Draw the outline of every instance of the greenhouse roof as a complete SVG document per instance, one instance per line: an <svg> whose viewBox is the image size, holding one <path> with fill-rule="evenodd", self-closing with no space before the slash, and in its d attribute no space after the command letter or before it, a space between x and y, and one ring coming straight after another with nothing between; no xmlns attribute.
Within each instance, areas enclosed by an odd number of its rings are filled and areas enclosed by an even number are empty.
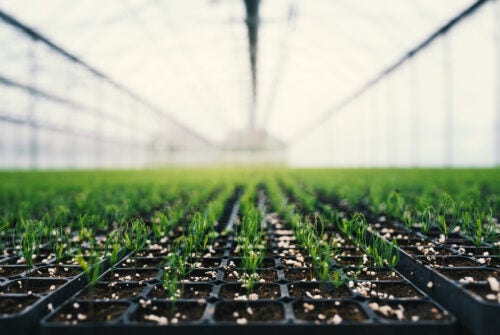
<svg viewBox="0 0 500 335"><path fill-rule="evenodd" d="M0 8L45 35L54 42L152 103L167 111L177 119L211 140L221 142L235 131L248 127L250 113L253 105L252 78L249 56L249 45L244 0L132 0L114 1L82 0L78 1L56 0L33 1L21 0L14 1L0 0ZM309 121L319 116L374 77L474 2L470 0L441 1L429 0L309 0L305 1L285 0L261 0L259 13L256 76L255 125L286 142Z"/></svg>

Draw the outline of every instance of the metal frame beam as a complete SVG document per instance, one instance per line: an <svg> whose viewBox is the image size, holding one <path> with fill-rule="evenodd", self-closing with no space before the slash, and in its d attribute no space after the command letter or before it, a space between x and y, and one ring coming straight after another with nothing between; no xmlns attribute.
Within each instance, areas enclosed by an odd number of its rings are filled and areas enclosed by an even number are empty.
<svg viewBox="0 0 500 335"><path fill-rule="evenodd" d="M333 114L337 113L346 107L383 79L401 66L431 44L438 38L445 34L462 20L468 17L475 12L485 4L490 1L499 1L497 0L477 0L477 1L442 26L416 46L407 52L399 59L391 65L383 70L378 74L340 102L328 110L318 118L292 136L288 141L289 145L301 139L313 130L328 120Z"/></svg>

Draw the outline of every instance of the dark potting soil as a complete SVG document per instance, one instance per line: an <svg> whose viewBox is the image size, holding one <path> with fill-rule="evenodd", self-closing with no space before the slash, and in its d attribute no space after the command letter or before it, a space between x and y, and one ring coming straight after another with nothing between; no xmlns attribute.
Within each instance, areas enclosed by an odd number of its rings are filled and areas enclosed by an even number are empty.
<svg viewBox="0 0 500 335"><path fill-rule="evenodd" d="M210 284L185 284L181 294L180 299L205 299L209 297L213 290L213 286ZM170 298L170 294L165 290L161 284L156 284L147 295L148 298L159 299L166 299Z"/></svg>
<svg viewBox="0 0 500 335"><path fill-rule="evenodd" d="M365 252L359 248L353 247L347 247L343 248L340 248L335 251L335 255L344 256L361 256L365 254Z"/></svg>
<svg viewBox="0 0 500 335"><path fill-rule="evenodd" d="M323 299L344 299L348 298L352 296L351 294L345 285L336 288L331 284L326 283L310 282L296 282L288 285L288 291L291 297L295 298L310 299L317 299L319 295Z"/></svg>
<svg viewBox="0 0 500 335"><path fill-rule="evenodd" d="M83 272L82 268L78 266L46 266L44 267L40 267L32 271L30 275L32 277L55 278L67 278L77 276Z"/></svg>
<svg viewBox="0 0 500 335"><path fill-rule="evenodd" d="M150 257L152 258L145 257L141 257L137 258L133 257L130 257L119 263L120 264L116 267L123 268L156 268L164 261L163 258L159 257Z"/></svg>
<svg viewBox="0 0 500 335"><path fill-rule="evenodd" d="M492 277L497 278L499 277L499 272L494 270L477 268L461 269L457 269L441 268L435 270L443 274L450 279L456 281L468 282L467 277L471 277L474 282L481 281L486 281L488 277Z"/></svg>
<svg viewBox="0 0 500 335"><path fill-rule="evenodd" d="M434 320L451 320L452 316L447 313L442 311L432 303L424 301L401 301L395 302L388 301L383 303L370 303L369 305L379 317L391 320L405 322L416 322L425 320L429 321Z"/></svg>
<svg viewBox="0 0 500 335"><path fill-rule="evenodd" d="M0 292L5 293L20 293L25 294L30 292L34 294L40 294L49 293L56 290L60 286L66 283L68 281L61 279L46 279L38 280L24 279L20 279L11 282L5 286L0 287Z"/></svg>
<svg viewBox="0 0 500 335"><path fill-rule="evenodd" d="M110 271L103 277L102 281L112 281L129 282L133 281L135 282L151 280L156 278L158 274L158 270L156 269L115 269L112 275Z"/></svg>
<svg viewBox="0 0 500 335"><path fill-rule="evenodd" d="M321 323L338 323L344 321L352 321L361 322L367 319L367 317L360 306L356 302L342 301L307 301L309 302L299 301L293 304L293 310L296 318L300 320L313 321Z"/></svg>
<svg viewBox="0 0 500 335"><path fill-rule="evenodd" d="M461 238L449 238L439 244L446 245L452 246L455 245L460 247L467 246L472 247L470 246L475 246L473 242L469 240Z"/></svg>
<svg viewBox="0 0 500 335"><path fill-rule="evenodd" d="M188 267L193 268L212 268L219 267L221 263L221 262L220 258L201 258L199 259L189 259L188 262L189 263Z"/></svg>
<svg viewBox="0 0 500 335"><path fill-rule="evenodd" d="M22 273L26 271L26 267L25 266L21 266L7 265L8 266L3 265L1 266L0 267L0 277L13 277L17 276Z"/></svg>
<svg viewBox="0 0 500 335"><path fill-rule="evenodd" d="M315 276L314 272L313 270L308 268L309 269L285 269L284 272L286 280L291 281L308 281L312 280Z"/></svg>
<svg viewBox="0 0 500 335"><path fill-rule="evenodd" d="M227 302L222 302L216 305L214 315L215 321L224 321L235 322L241 324L248 322L270 322L283 320L284 316L283 304L271 302L251 302L229 301Z"/></svg>
<svg viewBox="0 0 500 335"><path fill-rule="evenodd" d="M5 259L2 261L2 265L18 265L26 267L26 265L21 262L20 261L21 257L17 256L15 257L9 257Z"/></svg>
<svg viewBox="0 0 500 335"><path fill-rule="evenodd" d="M221 286L219 293L219 298L231 300L241 296L245 296L249 294L257 294L259 299L275 299L280 297L281 293L279 285L273 284L257 284L249 291L244 287L240 284L226 284Z"/></svg>
<svg viewBox="0 0 500 335"><path fill-rule="evenodd" d="M498 300L498 294L500 293L492 291L489 285L487 284L468 284L464 287L470 292L471 292L476 295L483 299L483 300L495 303L500 303Z"/></svg>
<svg viewBox="0 0 500 335"><path fill-rule="evenodd" d="M77 301L67 304L56 314L53 315L49 320L49 322L55 322L69 324L75 324L95 322L108 322L117 319L122 316L129 306L129 304L124 302L115 302L111 303L103 302L94 302L92 305L88 302ZM93 308L93 313L90 312Z"/></svg>
<svg viewBox="0 0 500 335"><path fill-rule="evenodd" d="M148 303L140 304L136 311L130 316L130 321L138 323L150 323L163 325L180 323L190 321L194 321L199 320L202 316L206 306L206 303L188 302L176 302L176 303L161 301L154 301L149 304Z"/></svg>
<svg viewBox="0 0 500 335"><path fill-rule="evenodd" d="M264 258L264 259L261 265L260 264L260 268L270 268L275 267L275 259L273 258ZM237 269L242 267L242 259L240 258L232 258L228 260L228 264L231 264L232 261Z"/></svg>
<svg viewBox="0 0 500 335"><path fill-rule="evenodd" d="M188 278L188 280L194 282L205 282L214 281L217 279L218 275L218 271L215 269L194 269L189 273Z"/></svg>
<svg viewBox="0 0 500 335"><path fill-rule="evenodd" d="M452 249L444 247L426 247L406 246L402 246L401 249L411 255L437 255L435 256L444 255L442 256L456 255L456 254Z"/></svg>
<svg viewBox="0 0 500 335"><path fill-rule="evenodd" d="M20 312L34 303L40 298L35 296L17 297L4 297L0 296L0 315L15 314Z"/></svg>
<svg viewBox="0 0 500 335"><path fill-rule="evenodd" d="M137 297L145 288L147 286L143 284L129 283L116 283L97 283L94 289L93 299L114 300L123 299L129 299ZM91 299L90 291L87 289L78 295L78 299Z"/></svg>
<svg viewBox="0 0 500 335"><path fill-rule="evenodd" d="M300 268L305 268L303 267L309 268L313 266L312 262L310 257L284 257L280 258L280 263L283 268L287 269Z"/></svg>
<svg viewBox="0 0 500 335"><path fill-rule="evenodd" d="M417 291L412 285L406 283L396 282L380 282L376 283L372 283L376 286L372 289L379 293L384 293L395 298L415 298L422 297L422 294Z"/></svg>
<svg viewBox="0 0 500 335"><path fill-rule="evenodd" d="M364 268L360 270L354 268L352 269L359 272L356 277L356 279L361 280L401 280L402 278L399 274L392 270L388 269L380 269L368 268Z"/></svg>
<svg viewBox="0 0 500 335"><path fill-rule="evenodd" d="M263 279L268 283L277 281L278 277L276 272L275 270L267 269L260 269L256 271L259 276L259 280ZM240 269L236 269L234 270L228 270L224 271L224 275L223 280L230 282L236 282L240 281L242 276L245 273ZM234 275L233 271L236 271L238 273L238 277Z"/></svg>
<svg viewBox="0 0 500 335"><path fill-rule="evenodd" d="M478 263L481 259L485 260L479 264L485 264L490 266L493 267L500 267L500 257L496 256L492 256L494 257L478 257Z"/></svg>
<svg viewBox="0 0 500 335"><path fill-rule="evenodd" d="M362 262L363 258L359 256L350 256L348 257L343 256L339 257L335 257L335 259L336 263L342 266L357 266L362 264Z"/></svg>
<svg viewBox="0 0 500 335"><path fill-rule="evenodd" d="M407 238L409 239L398 239L398 245L402 247L405 246L421 246L419 245L425 246L426 244L426 242L422 239L413 239Z"/></svg>
<svg viewBox="0 0 500 335"><path fill-rule="evenodd" d="M434 267L447 267L451 266L458 267L462 267L466 266L470 267L476 266L480 266L480 264L469 258L458 256L450 256L448 257L444 256L420 256L416 258L424 264L430 265Z"/></svg>

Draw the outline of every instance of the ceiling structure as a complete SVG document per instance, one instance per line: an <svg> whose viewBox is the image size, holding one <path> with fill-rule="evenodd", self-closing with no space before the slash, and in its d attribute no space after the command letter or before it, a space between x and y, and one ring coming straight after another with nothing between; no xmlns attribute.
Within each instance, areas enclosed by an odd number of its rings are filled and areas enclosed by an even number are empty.
<svg viewBox="0 0 500 335"><path fill-rule="evenodd" d="M0 8L43 34L62 47L147 100L165 110L178 120L215 142L221 143L236 131L251 128L264 129L281 140L288 141L307 123L321 115L387 67L465 8L473 4L473 0L438 1L432 0L306 0L119 0L113 1L85 0L75 1L59 0L32 1L26 0L0 0Z"/></svg>

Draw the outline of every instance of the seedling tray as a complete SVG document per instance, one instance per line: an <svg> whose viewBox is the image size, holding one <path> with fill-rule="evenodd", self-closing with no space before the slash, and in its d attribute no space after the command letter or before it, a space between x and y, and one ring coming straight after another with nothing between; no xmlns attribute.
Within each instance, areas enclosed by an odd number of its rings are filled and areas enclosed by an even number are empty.
<svg viewBox="0 0 500 335"><path fill-rule="evenodd" d="M486 278L490 276L500 278L499 267L495 266L496 256L490 256L493 260L493 264L482 264L477 260L482 257L485 250L493 250L488 246L478 248L460 244L460 240L447 239L446 243L441 244L420 233L412 232L397 223L393 223L390 227L398 227L398 234L407 235L412 234L420 236L420 246L400 246L400 260L396 268L413 283L428 295L452 312L458 319L465 332L480 335L497 334L500 329L500 304L495 301L487 301L484 296L488 290ZM418 249L422 250L422 244L430 243L439 245L433 248L443 256L436 256L438 261L433 261L432 256L419 256ZM474 282L470 283L464 280L468 276L466 272L471 272L471 276ZM379 232L386 225L377 224Z"/></svg>
<svg viewBox="0 0 500 335"><path fill-rule="evenodd" d="M155 268L157 273L147 278L136 278L132 272L128 280L121 280L113 285L126 286L144 285L142 289L127 297L94 299L94 310L109 311L109 319L101 313L103 320L96 322L78 319L78 314L85 314L90 302L85 298L85 289L78 292L67 302L42 319L40 328L41 334L110 334L122 332L129 334L183 334L187 333L210 334L217 332L237 332L243 334L254 334L258 331L276 331L300 334L307 332L315 334L362 334L368 332L372 334L457 334L458 329L455 317L413 285L400 272L381 269L381 273L389 272L389 280L358 280L337 289L317 281L310 281L310 267L295 268L282 261L291 257L282 256L284 250L278 246L279 233L274 230L272 224L267 224L269 241L263 267L258 270L266 282L257 284L252 292L258 296L248 295L237 281L240 260L234 252L236 245L234 235L220 239L215 257L203 258L197 262L206 266L193 269L185 285L184 295L173 304L162 292L161 280L163 271L159 265L148 266L148 272ZM357 290L358 286L380 287L382 296L363 295ZM390 286L396 287L402 292L412 292L393 296L382 292ZM106 287L110 276L109 271L102 276L101 286ZM119 264L135 264L139 259L132 260L129 255L130 262L125 259ZM400 310L401 317L391 314L387 310ZM318 297L316 290L327 290ZM332 270L341 265L332 263ZM149 263L141 257L140 262ZM125 270L118 267L115 272ZM152 259L152 264L158 264Z"/></svg>

